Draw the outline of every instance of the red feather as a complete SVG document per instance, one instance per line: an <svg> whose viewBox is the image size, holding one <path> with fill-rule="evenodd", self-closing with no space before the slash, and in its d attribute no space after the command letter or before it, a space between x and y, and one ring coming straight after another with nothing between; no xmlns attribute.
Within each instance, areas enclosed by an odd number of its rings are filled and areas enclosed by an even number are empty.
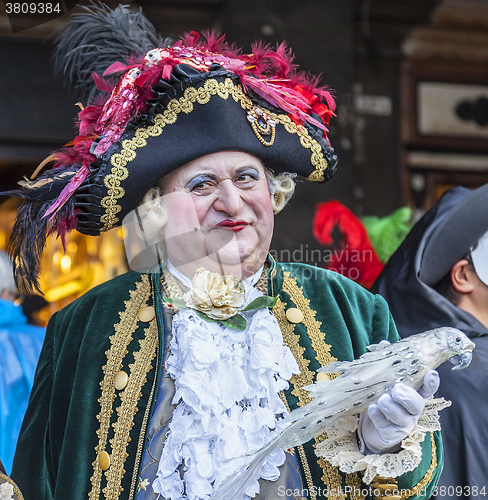
<svg viewBox="0 0 488 500"><path fill-rule="evenodd" d="M313 221L313 234L318 242L329 247L328 258L325 259L325 264L328 269L338 272L357 282L366 288L370 288L380 273L383 267L372 245L365 228L359 219L348 209L338 201L335 200L319 204L316 209ZM333 239L333 233L336 229L340 232L342 239L337 247Z"/></svg>

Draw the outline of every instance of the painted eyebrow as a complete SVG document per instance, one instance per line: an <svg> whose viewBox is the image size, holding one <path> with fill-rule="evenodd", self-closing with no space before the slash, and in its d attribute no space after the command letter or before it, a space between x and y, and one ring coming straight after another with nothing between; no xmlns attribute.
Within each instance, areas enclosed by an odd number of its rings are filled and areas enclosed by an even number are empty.
<svg viewBox="0 0 488 500"><path fill-rule="evenodd" d="M250 171L250 170L254 172L260 177L260 175L259 171L256 167L252 166L243 166L245 167L241 167L236 170L236 175L239 175L246 172Z"/></svg>

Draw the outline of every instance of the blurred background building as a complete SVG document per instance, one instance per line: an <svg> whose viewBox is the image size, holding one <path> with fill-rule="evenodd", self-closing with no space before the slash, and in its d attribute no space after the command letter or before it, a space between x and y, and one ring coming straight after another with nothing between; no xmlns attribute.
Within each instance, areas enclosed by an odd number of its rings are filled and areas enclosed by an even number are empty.
<svg viewBox="0 0 488 500"><path fill-rule="evenodd" d="M285 41L293 48L298 65L322 76L322 82L335 89L338 106L329 135L340 159L338 173L326 186L300 182L293 200L278 217L272 248L278 258L298 260L320 265L314 256L321 247L312 235L312 222L316 204L337 199L358 216L386 216L402 206L410 206L416 218L432 205L446 189L459 184L474 188L488 181L488 0L127 0L122 2L142 9L161 34L178 38L184 31L214 29L227 35L227 39L249 51L251 41L261 39L272 44ZM5 4L0 3L0 190L14 189L21 176L30 176L40 162L59 146L73 139L78 97L54 77L50 61L55 32L66 20L67 14L35 27L23 26L21 18L13 29L5 12ZM120 229L116 229L97 239L73 233L68 239L65 253L59 241L50 239L44 256L41 286L53 312L93 286L125 271L126 265ZM0 248L5 248L17 201L3 198L0 207ZM64 9L88 2L60 1ZM107 1L111 7L119 2Z"/></svg>

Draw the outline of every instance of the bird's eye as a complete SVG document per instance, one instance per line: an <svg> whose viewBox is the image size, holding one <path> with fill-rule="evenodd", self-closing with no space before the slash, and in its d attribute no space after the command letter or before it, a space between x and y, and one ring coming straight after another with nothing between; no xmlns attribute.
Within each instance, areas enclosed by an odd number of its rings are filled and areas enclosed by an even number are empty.
<svg viewBox="0 0 488 500"><path fill-rule="evenodd" d="M460 343L462 339L460 338L462 337L458 337L455 339L456 343Z"/></svg>

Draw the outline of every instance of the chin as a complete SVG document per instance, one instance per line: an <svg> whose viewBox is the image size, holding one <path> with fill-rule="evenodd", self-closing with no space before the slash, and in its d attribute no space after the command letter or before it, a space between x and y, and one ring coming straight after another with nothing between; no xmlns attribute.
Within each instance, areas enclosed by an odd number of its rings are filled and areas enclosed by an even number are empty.
<svg viewBox="0 0 488 500"><path fill-rule="evenodd" d="M220 249L212 255L208 256L211 258L224 265L234 266L240 264L250 257L251 254L244 252L237 251L237 253L234 248L230 251L225 247Z"/></svg>

